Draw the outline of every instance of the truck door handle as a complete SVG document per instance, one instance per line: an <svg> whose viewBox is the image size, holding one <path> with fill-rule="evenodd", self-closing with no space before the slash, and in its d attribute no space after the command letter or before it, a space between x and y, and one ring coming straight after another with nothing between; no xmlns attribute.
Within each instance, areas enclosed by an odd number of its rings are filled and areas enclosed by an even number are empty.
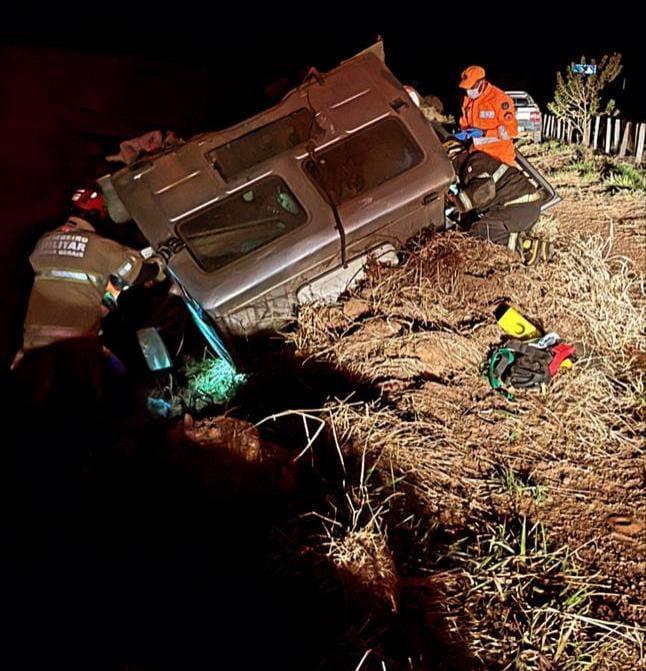
<svg viewBox="0 0 646 671"><path fill-rule="evenodd" d="M423 197L422 202L424 206L428 205L439 197L437 192L430 192Z"/></svg>

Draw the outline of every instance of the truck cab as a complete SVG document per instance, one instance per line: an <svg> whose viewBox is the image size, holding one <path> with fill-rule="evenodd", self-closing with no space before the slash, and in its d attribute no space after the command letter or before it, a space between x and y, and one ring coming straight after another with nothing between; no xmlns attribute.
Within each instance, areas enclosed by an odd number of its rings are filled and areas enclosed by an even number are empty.
<svg viewBox="0 0 646 671"><path fill-rule="evenodd" d="M288 93L278 105L231 128L200 135L157 155L148 156L102 180L103 188L136 223L155 250L167 258L169 271L182 289L189 304L213 322L224 339L277 329L293 317L298 306L314 301L335 300L359 275L369 257L392 259L405 242L424 228L444 226L444 197L454 177L453 168L435 131L385 64L381 42L327 72L311 71L304 83Z"/></svg>

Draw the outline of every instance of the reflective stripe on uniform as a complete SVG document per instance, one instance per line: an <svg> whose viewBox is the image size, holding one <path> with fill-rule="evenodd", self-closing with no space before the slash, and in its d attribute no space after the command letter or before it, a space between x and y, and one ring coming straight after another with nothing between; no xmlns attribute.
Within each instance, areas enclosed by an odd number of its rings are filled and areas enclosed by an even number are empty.
<svg viewBox="0 0 646 671"><path fill-rule="evenodd" d="M76 271L56 269L49 269L37 273L34 280L49 280L89 284L102 294L105 286L105 280L98 276L93 274L80 271Z"/></svg>
<svg viewBox="0 0 646 671"><path fill-rule="evenodd" d="M539 193L535 192L535 193L524 195L512 200L505 203L504 204L505 207L512 205L533 202L539 200L541 197Z"/></svg>
<svg viewBox="0 0 646 671"><path fill-rule="evenodd" d="M494 183L497 183L501 177L505 174L509 167L507 164L502 163L493 174L492 177Z"/></svg>
<svg viewBox="0 0 646 671"><path fill-rule="evenodd" d="M133 262L129 261L126 261L126 262L122 264L116 272L118 276L123 278L124 277L132 270L133 266Z"/></svg>
<svg viewBox="0 0 646 671"><path fill-rule="evenodd" d="M490 110L483 110L479 112L479 117L485 119L491 119L495 118L495 114L494 111Z"/></svg>
<svg viewBox="0 0 646 671"><path fill-rule="evenodd" d="M93 281L92 277L87 273L78 271L50 269L37 273L36 277L40 279L59 279L71 281L78 281L88 283L92 283Z"/></svg>
<svg viewBox="0 0 646 671"><path fill-rule="evenodd" d="M470 210L473 209L473 205L470 198L469 197L466 192L462 191L458 192L458 197L461 202L466 209L466 210Z"/></svg>
<svg viewBox="0 0 646 671"><path fill-rule="evenodd" d="M508 165L503 163L496 170L493 174L487 172L483 172L477 175L476 175L474 179L486 179L491 178L495 184L497 183L501 177L505 174L509 167Z"/></svg>
<svg viewBox="0 0 646 671"><path fill-rule="evenodd" d="M511 233L510 233L507 245L508 250L513 252L516 251L518 240L519 235L518 232L513 232Z"/></svg>
<svg viewBox="0 0 646 671"><path fill-rule="evenodd" d="M91 334L92 332L81 328L69 326L39 325L29 325L25 327L25 333L31 337L50 338L65 338L80 337Z"/></svg>
<svg viewBox="0 0 646 671"><path fill-rule="evenodd" d="M473 138L473 142L474 146L478 146L482 145L487 144L498 142L500 141L499 138L495 137L481 137L479 138Z"/></svg>

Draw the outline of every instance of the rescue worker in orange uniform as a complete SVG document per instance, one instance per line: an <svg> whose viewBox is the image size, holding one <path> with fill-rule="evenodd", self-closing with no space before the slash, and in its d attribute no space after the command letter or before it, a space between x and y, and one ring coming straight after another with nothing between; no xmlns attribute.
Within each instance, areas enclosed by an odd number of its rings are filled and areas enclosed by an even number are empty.
<svg viewBox="0 0 646 671"><path fill-rule="evenodd" d="M467 132L468 136L472 141L472 150L481 151L506 164L513 165L515 160L515 152L513 140L518 134L518 129L513 101L500 89L493 85L485 79L485 70L479 66L471 66L463 71L459 85L465 91L460 122L460 128ZM474 129L481 130L482 134L470 133ZM457 134L458 139L464 139Z"/></svg>

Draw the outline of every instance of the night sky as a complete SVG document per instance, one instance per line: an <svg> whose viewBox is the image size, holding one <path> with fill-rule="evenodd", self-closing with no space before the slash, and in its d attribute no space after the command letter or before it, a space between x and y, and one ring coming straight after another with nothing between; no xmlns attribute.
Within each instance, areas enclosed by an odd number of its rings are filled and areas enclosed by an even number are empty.
<svg viewBox="0 0 646 671"><path fill-rule="evenodd" d="M625 67L613 91L626 115L639 117L645 82L643 49L646 31L637 11L627 3L615 2L606 9L593 11L584 4L518 3L513 6L482 5L472 8L432 4L397 9L394 2L389 10L359 10L351 5L315 3L269 6L261 11L222 11L221 7L173 13L141 9L131 4L126 15L108 11L93 19L88 18L90 29L75 29L65 22L59 30L34 30L32 25L16 22L17 30L7 36L10 42L118 56L127 55L190 69L204 68L215 86L208 93L209 112L226 124L263 107L267 101L266 86L284 79L290 85L299 84L304 67L313 66L325 71L370 44L379 35L385 39L387 62L400 81L417 84L424 93L436 93L452 108L460 102L455 87L461 69L475 63L485 66L492 80L503 88L527 89L544 108L554 88L555 72L584 54L590 58L614 51L623 52ZM85 6L81 12L97 11ZM53 11L52 20L60 19Z"/></svg>

